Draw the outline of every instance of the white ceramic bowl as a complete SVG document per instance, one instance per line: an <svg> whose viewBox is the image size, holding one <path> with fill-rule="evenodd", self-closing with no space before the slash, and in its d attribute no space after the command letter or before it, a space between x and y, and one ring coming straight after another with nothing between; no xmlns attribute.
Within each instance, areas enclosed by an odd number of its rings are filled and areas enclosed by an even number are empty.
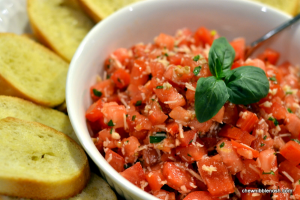
<svg viewBox="0 0 300 200"><path fill-rule="evenodd" d="M96 82L96 75L102 73L104 60L112 51L120 47L128 48L137 43L142 42L146 43L154 41L152 39L161 32L174 35L176 30L180 28L187 27L194 31L200 26L204 26L210 29L215 29L220 35L231 39L242 36L246 38L247 42L253 41L273 28L291 18L288 15L260 4L242 0L163 0L148 0L140 3L137 3L120 10L112 15L95 26L85 38L78 49L72 60L67 78L66 99L69 116L74 129L83 147L91 158L99 168L103 176L116 191L127 199L155 199L153 196L139 189L125 179L110 166L100 154L94 145L91 139L86 125L85 116L85 112L92 102L91 102L89 90L90 86ZM281 58L288 60L295 64L300 62L299 54L300 50L300 26L299 22L266 44L281 52Z"/></svg>

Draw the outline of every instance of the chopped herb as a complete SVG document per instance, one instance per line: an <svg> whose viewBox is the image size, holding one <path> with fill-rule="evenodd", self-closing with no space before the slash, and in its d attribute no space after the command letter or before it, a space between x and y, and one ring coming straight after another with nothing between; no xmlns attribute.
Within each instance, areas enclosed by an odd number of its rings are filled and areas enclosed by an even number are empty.
<svg viewBox="0 0 300 200"><path fill-rule="evenodd" d="M194 75L196 76L200 73L201 67L202 66L197 66L199 67L195 67L193 71Z"/></svg>
<svg viewBox="0 0 300 200"><path fill-rule="evenodd" d="M266 140L267 136L265 135L263 138L263 140Z"/></svg>
<svg viewBox="0 0 300 200"><path fill-rule="evenodd" d="M269 78L269 80L274 81L278 82L277 81L276 76L273 76Z"/></svg>
<svg viewBox="0 0 300 200"><path fill-rule="evenodd" d="M155 99L150 99L153 101L155 101Z"/></svg>
<svg viewBox="0 0 300 200"><path fill-rule="evenodd" d="M124 169L126 169L130 167L129 165L125 164L124 165Z"/></svg>
<svg viewBox="0 0 300 200"><path fill-rule="evenodd" d="M156 134L166 134L166 132L164 131L160 131L162 132L156 132Z"/></svg>
<svg viewBox="0 0 300 200"><path fill-rule="evenodd" d="M193 141L193 138L189 143L190 145Z"/></svg>
<svg viewBox="0 0 300 200"><path fill-rule="evenodd" d="M140 106L142 103L141 99L140 101L139 99L135 104L135 106Z"/></svg>
<svg viewBox="0 0 300 200"><path fill-rule="evenodd" d="M110 67L110 65L106 65L106 68L109 69Z"/></svg>
<svg viewBox="0 0 300 200"><path fill-rule="evenodd" d="M190 157L193 157L189 154L186 154Z"/></svg>
<svg viewBox="0 0 300 200"><path fill-rule="evenodd" d="M290 139L293 141L299 144L300 144L300 141L297 139Z"/></svg>
<svg viewBox="0 0 300 200"><path fill-rule="evenodd" d="M163 54L167 57L169 56L167 53Z"/></svg>
<svg viewBox="0 0 300 200"><path fill-rule="evenodd" d="M163 86L156 86L156 89L163 89Z"/></svg>
<svg viewBox="0 0 300 200"><path fill-rule="evenodd" d="M268 174L275 175L275 174L272 170L269 172L262 172L262 174Z"/></svg>
<svg viewBox="0 0 300 200"><path fill-rule="evenodd" d="M106 77L108 80L110 77L109 73Z"/></svg>
<svg viewBox="0 0 300 200"><path fill-rule="evenodd" d="M269 117L268 120L273 121L274 125L277 126L279 125L278 121L274 118L273 117Z"/></svg>
<svg viewBox="0 0 300 200"><path fill-rule="evenodd" d="M276 155L276 152L272 153L275 155Z"/></svg>
<svg viewBox="0 0 300 200"><path fill-rule="evenodd" d="M292 91L288 91L284 94L293 94L293 92Z"/></svg>
<svg viewBox="0 0 300 200"><path fill-rule="evenodd" d="M93 89L93 94L98 97L101 97L102 96L102 92L96 89Z"/></svg>
<svg viewBox="0 0 300 200"><path fill-rule="evenodd" d="M118 82L121 83L122 83L120 78L117 78Z"/></svg>
<svg viewBox="0 0 300 200"><path fill-rule="evenodd" d="M132 117L132 121L134 121L136 117L136 115L133 115Z"/></svg>
<svg viewBox="0 0 300 200"><path fill-rule="evenodd" d="M298 181L300 185L300 178Z"/></svg>
<svg viewBox="0 0 300 200"><path fill-rule="evenodd" d="M265 144L263 143L261 143L260 146L261 147L265 146Z"/></svg>
<svg viewBox="0 0 300 200"><path fill-rule="evenodd" d="M110 120L107 125L111 127L115 125L114 124L112 120Z"/></svg>
<svg viewBox="0 0 300 200"><path fill-rule="evenodd" d="M158 143L165 139L167 137L164 135L154 135L156 136L152 136L148 137L150 138L150 143Z"/></svg>
<svg viewBox="0 0 300 200"><path fill-rule="evenodd" d="M110 133L111 135L113 131L113 128L111 128Z"/></svg>
<svg viewBox="0 0 300 200"><path fill-rule="evenodd" d="M194 55L193 61L198 61L200 59L200 55L196 55L195 57Z"/></svg>
<svg viewBox="0 0 300 200"><path fill-rule="evenodd" d="M220 145L220 148L222 148L226 145L225 144L223 141Z"/></svg>
<svg viewBox="0 0 300 200"><path fill-rule="evenodd" d="M293 113L291 109L289 108L287 108L287 110L289 113Z"/></svg>
<svg viewBox="0 0 300 200"><path fill-rule="evenodd" d="M127 140L126 142L128 145L129 141L129 140Z"/></svg>
<svg viewBox="0 0 300 200"><path fill-rule="evenodd" d="M128 116L128 114L126 114L126 119Z"/></svg>

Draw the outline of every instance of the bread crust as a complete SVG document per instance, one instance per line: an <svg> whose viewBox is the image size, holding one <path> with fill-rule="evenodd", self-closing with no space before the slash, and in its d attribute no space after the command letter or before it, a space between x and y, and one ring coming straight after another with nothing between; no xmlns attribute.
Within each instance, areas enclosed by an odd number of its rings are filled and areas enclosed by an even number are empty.
<svg viewBox="0 0 300 200"><path fill-rule="evenodd" d="M56 134L61 135L64 139L72 144L84 158L84 162L81 167L79 172L75 174L67 179L58 180L54 181L46 180L36 180L30 177L26 178L21 178L17 176L10 178L0 176L0 194L3 195L25 198L39 199L43 200L50 199L63 199L72 197L80 193L84 189L88 182L90 178L90 169L87 157L83 149L72 139L66 135L56 130L49 127L36 122L30 122L11 117L7 117L7 118L0 120L9 123L18 123L25 124L29 125L33 127L38 127L38 130L44 129L42 130L50 131Z"/></svg>
<svg viewBox="0 0 300 200"><path fill-rule="evenodd" d="M88 15L97 23L102 20L103 16L102 16L93 9L93 6L89 5L89 2L85 0L77 0L79 4L82 8L87 14Z"/></svg>
<svg viewBox="0 0 300 200"><path fill-rule="evenodd" d="M31 28L34 34L40 43L41 43L53 51L67 62L70 63L71 60L61 53L61 51L55 47L55 45L49 41L41 29L39 28L34 19L31 15L31 12L29 12L31 6L34 0L27 0L27 11L30 23Z"/></svg>

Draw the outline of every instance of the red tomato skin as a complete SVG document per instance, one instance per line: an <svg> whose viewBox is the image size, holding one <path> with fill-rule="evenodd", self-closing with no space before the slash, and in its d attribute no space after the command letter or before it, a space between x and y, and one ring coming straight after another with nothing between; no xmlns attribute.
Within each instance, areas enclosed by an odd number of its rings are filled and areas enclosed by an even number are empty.
<svg viewBox="0 0 300 200"><path fill-rule="evenodd" d="M124 166L125 162L124 158L120 155L109 149L107 150L106 150L105 154L105 158L108 163L118 172L120 172L124 171Z"/></svg>
<svg viewBox="0 0 300 200"><path fill-rule="evenodd" d="M140 145L140 144L137 138L133 136L128 137L130 138L124 138L122 141L122 152L126 163L132 163L136 160L137 156L135 156L135 153L138 148Z"/></svg>
<svg viewBox="0 0 300 200"><path fill-rule="evenodd" d="M261 176L262 180L262 183L265 185L273 185L277 183L278 183L279 179L278 170L273 170L276 169L277 169L277 158L273 149L266 149L268 150L261 151L259 156L256 161L259 167L261 168L262 172ZM273 175L269 173L273 171Z"/></svg>
<svg viewBox="0 0 300 200"><path fill-rule="evenodd" d="M245 185L248 185L253 182L256 181L260 180L261 171L257 164L254 160L249 159L245 159L244 161L243 159L244 168L242 171L237 174L237 177L240 182Z"/></svg>
<svg viewBox="0 0 300 200"><path fill-rule="evenodd" d="M149 112L148 118L151 122L153 126L154 125L163 124L168 117L168 115L165 115L160 106L158 102L156 101L152 101L150 105L151 107L150 111Z"/></svg>
<svg viewBox="0 0 300 200"><path fill-rule="evenodd" d="M287 160L286 160L282 162L281 162L278 167L278 169L280 173L285 172L291 176L294 180L299 180L300 178L300 169L292 164L292 163Z"/></svg>
<svg viewBox="0 0 300 200"><path fill-rule="evenodd" d="M300 162L300 146L297 142L293 141L289 141L289 142L285 144L286 145L282 147L280 151L280 154L283 156L291 163L295 166L299 164Z"/></svg>
<svg viewBox="0 0 300 200"><path fill-rule="evenodd" d="M111 103L105 103L104 102L103 107L101 110L104 116L104 121L107 125L110 121L110 120L112 121L114 125L113 128L117 128L124 127L124 121L123 117L126 113L126 110L124 105L118 105L118 104L114 102L109 102Z"/></svg>
<svg viewBox="0 0 300 200"><path fill-rule="evenodd" d="M155 40L155 44L159 46L161 48L166 48L170 50L172 50L174 47L174 43L175 41L173 36L162 33L160 33L159 36L157 36Z"/></svg>
<svg viewBox="0 0 300 200"><path fill-rule="evenodd" d="M258 117L252 112L248 111L244 111L242 115L241 113L241 117L238 120L236 124L236 126L240 128L241 130L246 131L249 133L252 131L255 125L258 121Z"/></svg>
<svg viewBox="0 0 300 200"><path fill-rule="evenodd" d="M197 161L198 170L202 178L206 184L208 188L209 193L213 196L218 197L226 195L234 192L234 183L231 176L228 171L226 167L223 163L220 158L214 157L205 157L207 158L203 158L199 161ZM212 171L211 173L205 170L205 166L209 167L211 166L216 168L216 171ZM204 165L204 170L203 168Z"/></svg>
<svg viewBox="0 0 300 200"><path fill-rule="evenodd" d="M130 182L137 186L137 187L141 188L142 183L143 181L146 182L146 177L142 167L140 163L138 161L137 163L123 171L119 173Z"/></svg>
<svg viewBox="0 0 300 200"><path fill-rule="evenodd" d="M245 55L246 43L244 38L238 38L234 39L234 40L230 42L230 44L233 48L235 51L235 56L234 60L238 60L240 59L244 60Z"/></svg>
<svg viewBox="0 0 300 200"><path fill-rule="evenodd" d="M195 180L192 177L189 172L177 166L176 166L174 162L166 162L163 164L163 168L162 171L164 176L167 181L167 185L183 194L185 194L189 192L193 189L195 188L191 187L191 184L196 184ZM182 189L182 186L185 186L186 191Z"/></svg>
<svg viewBox="0 0 300 200"><path fill-rule="evenodd" d="M218 134L220 136L225 137L231 139L233 139L241 143L243 143L249 146L250 146L252 142L252 141L256 138L248 133L249 132L243 131L239 128L232 126L228 124L226 124L221 130Z"/></svg>
<svg viewBox="0 0 300 200"><path fill-rule="evenodd" d="M183 147L176 147L176 155L178 155L181 159L183 162L194 163L192 162L196 161L200 160L203 156L207 154L206 148L205 147L201 147L190 144L189 146Z"/></svg>
<svg viewBox="0 0 300 200"><path fill-rule="evenodd" d="M288 113L286 119L285 118L285 123L286 127L291 134L293 139L298 139L296 138L300 139L300 119L293 113Z"/></svg>
<svg viewBox="0 0 300 200"><path fill-rule="evenodd" d="M200 45L204 47L206 43L207 44L211 46L213 42L214 38L214 37L208 29L204 27L199 27L201 28L198 28L194 35L195 43L197 46Z"/></svg>
<svg viewBox="0 0 300 200"><path fill-rule="evenodd" d="M204 191L194 191L196 192L192 192L187 195L183 200L218 200L218 198L211 196L212 195L208 192Z"/></svg>
<svg viewBox="0 0 300 200"><path fill-rule="evenodd" d="M148 74L144 74L147 68L147 66L143 60L136 60L135 59L134 64L131 70L130 83L138 86L139 85L144 85L148 80Z"/></svg>
<svg viewBox="0 0 300 200"><path fill-rule="evenodd" d="M114 82L117 88L123 89L123 88L127 87L130 83L130 74L125 70L121 68L117 69L112 75L111 78Z"/></svg>
<svg viewBox="0 0 300 200"><path fill-rule="evenodd" d="M99 100L91 105L86 112L85 116L87 120L92 121L90 122L94 122L102 118L103 118L103 113L101 112L101 108L102 109L104 104L102 100L100 98Z"/></svg>
<svg viewBox="0 0 300 200"><path fill-rule="evenodd" d="M91 97L93 101L96 101L101 98L104 97L113 95L113 94L115 90L114 82L110 79L109 79L102 81L95 84L96 85L91 86L90 91ZM96 96L93 91L94 89L102 93L100 97Z"/></svg>
<svg viewBox="0 0 300 200"><path fill-rule="evenodd" d="M273 65L275 65L277 62L280 56L280 53L270 48L266 48L264 51L264 52L259 55L258 54L258 58L267 63L269 63Z"/></svg>

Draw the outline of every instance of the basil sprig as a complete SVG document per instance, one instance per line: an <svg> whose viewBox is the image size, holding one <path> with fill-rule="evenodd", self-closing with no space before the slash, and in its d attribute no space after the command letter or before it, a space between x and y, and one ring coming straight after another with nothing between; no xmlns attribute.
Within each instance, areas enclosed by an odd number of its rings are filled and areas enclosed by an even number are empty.
<svg viewBox="0 0 300 200"><path fill-rule="evenodd" d="M215 40L210 48L208 60L209 68L213 76L204 78L204 76L198 80L195 95L195 110L198 121L202 123L210 119L215 116L225 103L227 101L236 104L241 104L245 105L258 102L262 98L268 95L269 87L269 82L264 71L262 69L252 66L244 66L231 70L231 67L235 57L235 52L233 48L224 37L222 37Z"/></svg>

